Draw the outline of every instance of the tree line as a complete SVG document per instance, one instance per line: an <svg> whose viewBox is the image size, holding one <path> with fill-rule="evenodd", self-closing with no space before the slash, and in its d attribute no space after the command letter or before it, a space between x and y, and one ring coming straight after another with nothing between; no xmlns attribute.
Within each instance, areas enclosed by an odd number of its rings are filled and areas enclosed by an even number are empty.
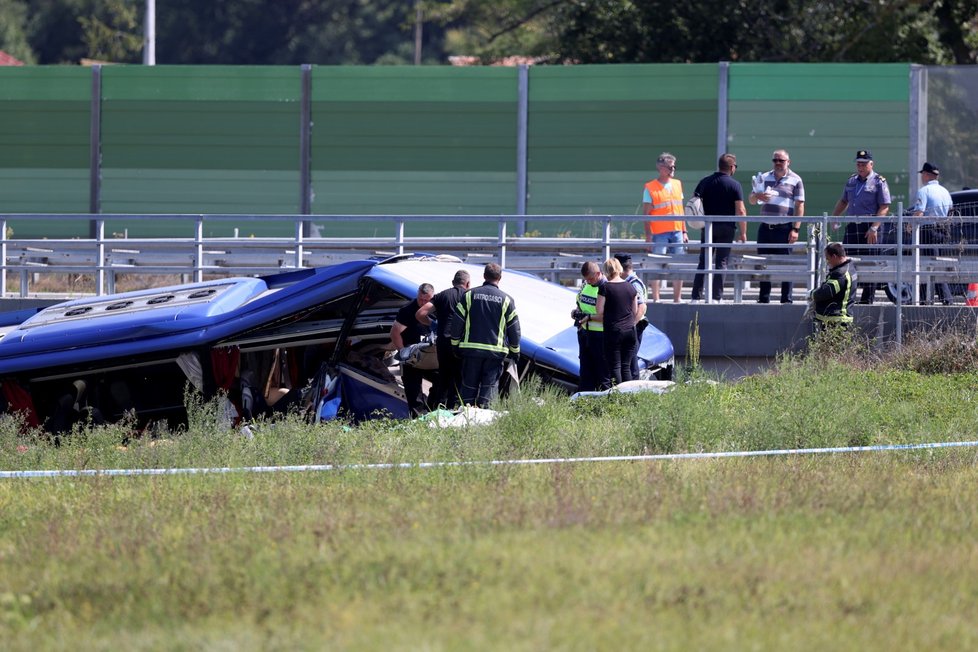
<svg viewBox="0 0 978 652"><path fill-rule="evenodd" d="M159 64L293 65L302 63L325 64L446 64L452 55L470 55L486 65L517 54L540 63L644 63L736 61L779 62L910 62L924 64L974 64L978 59L978 0L800 0L675 2L620 0L420 0L393 3L375 0L156 0L156 57ZM85 59L127 63L142 61L145 0L0 0L0 49L30 64L73 64Z"/></svg>

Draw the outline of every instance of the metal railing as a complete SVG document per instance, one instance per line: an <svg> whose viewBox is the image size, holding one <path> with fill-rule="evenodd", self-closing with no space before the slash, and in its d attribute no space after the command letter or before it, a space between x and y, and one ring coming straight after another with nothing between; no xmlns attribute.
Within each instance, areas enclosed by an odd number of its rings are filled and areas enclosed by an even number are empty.
<svg viewBox="0 0 978 652"><path fill-rule="evenodd" d="M713 270L712 223L732 221L761 222L761 217L707 216L700 241L692 240L682 255L649 254L649 244L628 232L648 218L632 215L241 215L237 214L179 215L0 214L0 293L8 295L8 275L19 275L19 296L29 296L31 280L41 274L60 273L92 275L96 294L114 293L117 274L179 274L188 280L201 281L205 276L261 274L331 264L353 259L418 252L454 255L468 262L496 261L505 267L532 272L555 281L579 282L579 264L585 260L604 260L619 252L631 252L637 272L648 280L691 278L699 271L705 274L705 301L710 302L713 274L720 272L733 282L735 301L742 301L745 284L758 280L803 282L808 290L816 286L824 272L819 263L824 245L834 237L841 239L842 224L868 218L808 217L795 220L804 223L798 243L781 246L792 251L789 255L757 255L757 242L722 244L732 249L732 261L726 270ZM936 253L933 245L921 245L919 221L899 216L884 220L893 226L894 243L846 247L856 262L861 281L902 284L912 279L912 304L921 300L918 290L922 284L978 280L978 247L969 241L944 244ZM56 239L6 237L10 220L75 221L93 225L94 238ZM218 222L244 226L254 222L291 224L292 237L205 237L205 226ZM114 224L146 220L186 223L186 237L148 238L117 237L110 228ZM510 234L510 226L525 220L536 225L573 223L592 237L539 237ZM361 237L327 237L331 224L357 222L389 228L389 236ZM437 230L465 230L466 224L484 227L488 223L497 225L495 236L407 235L410 230ZM696 270L700 250L705 250L705 270ZM954 217L960 224L974 217Z"/></svg>

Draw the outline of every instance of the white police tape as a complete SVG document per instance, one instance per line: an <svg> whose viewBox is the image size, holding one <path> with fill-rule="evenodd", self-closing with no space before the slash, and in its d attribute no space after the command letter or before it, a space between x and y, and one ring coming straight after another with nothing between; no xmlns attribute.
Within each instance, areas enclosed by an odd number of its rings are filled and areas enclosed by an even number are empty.
<svg viewBox="0 0 978 652"><path fill-rule="evenodd" d="M598 457L521 459L509 460L376 463L234 467L101 469L63 469L0 471L0 479L82 477L199 475L210 474L348 471L398 469L425 469L482 466L516 466L589 463L716 459L775 456L878 452L978 447L978 441L958 441L908 444L744 451L608 456Z"/></svg>

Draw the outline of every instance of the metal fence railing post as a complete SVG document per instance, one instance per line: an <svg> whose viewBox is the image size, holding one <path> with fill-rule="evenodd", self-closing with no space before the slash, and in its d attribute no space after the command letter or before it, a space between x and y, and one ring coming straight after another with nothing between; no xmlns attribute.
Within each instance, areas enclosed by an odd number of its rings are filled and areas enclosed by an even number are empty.
<svg viewBox="0 0 978 652"><path fill-rule="evenodd" d="M902 346L902 324L903 292L902 274L903 268L902 264L904 239L903 227L904 223L903 218L903 202L898 202L897 230L896 283L896 344L898 351Z"/></svg>
<svg viewBox="0 0 978 652"><path fill-rule="evenodd" d="M204 216L198 215L195 224L195 234L194 241L195 245L194 266L194 282L198 283L203 281L204 254L203 230Z"/></svg>
<svg viewBox="0 0 978 652"><path fill-rule="evenodd" d="M930 291L931 284L929 282L925 290L924 296L920 296L920 291L922 275L921 271L920 226L916 221L911 221L911 239L913 270L914 270L912 295L913 303L919 305L922 301L931 300Z"/></svg>
<svg viewBox="0 0 978 652"><path fill-rule="evenodd" d="M97 263L96 278L96 294L99 296L105 294L105 281L107 262L105 239L105 219L95 219L96 234L96 259Z"/></svg>
<svg viewBox="0 0 978 652"><path fill-rule="evenodd" d="M303 261L304 253L303 243L307 225L307 220L300 218L296 220L295 231L294 256L294 265L297 270L304 267Z"/></svg>
<svg viewBox="0 0 978 652"><path fill-rule="evenodd" d="M0 219L0 265L2 265L2 271L0 271L0 297L5 296L8 288L7 283L7 219Z"/></svg>
<svg viewBox="0 0 978 652"><path fill-rule="evenodd" d="M499 266L506 267L507 249L507 221L501 217L499 221L498 238Z"/></svg>
<svg viewBox="0 0 978 652"><path fill-rule="evenodd" d="M89 213L96 214L101 213L101 120L102 64L92 65L91 96L90 100L89 159ZM89 221L89 236L95 238L97 227L95 221Z"/></svg>
<svg viewBox="0 0 978 652"><path fill-rule="evenodd" d="M816 253L818 264L816 267L815 280L813 289L820 286L823 279L827 277L828 270L824 270L820 273L818 271L821 263L821 259L824 249L828 245L829 239L829 217L827 212L823 214L821 228L817 241Z"/></svg>
<svg viewBox="0 0 978 652"><path fill-rule="evenodd" d="M518 69L517 102L517 150L516 173L516 214L522 217L517 223L516 236L525 236L526 229L527 163L528 143L528 86L529 68L527 64L519 64Z"/></svg>
<svg viewBox="0 0 978 652"><path fill-rule="evenodd" d="M303 215L309 215L311 211L312 188L311 175L311 156L312 124L311 107L312 77L312 68L310 64L302 64L300 69L301 81L299 147L300 152L299 171L300 197L299 212ZM312 225L303 223L303 228L308 228ZM311 235L307 230L303 235Z"/></svg>
<svg viewBox="0 0 978 652"><path fill-rule="evenodd" d="M603 260L607 260L611 258L611 238L612 222L610 218L605 218L603 226L603 234L602 238L603 250Z"/></svg>
<svg viewBox="0 0 978 652"><path fill-rule="evenodd" d="M703 241L701 244L703 251L704 261L703 272L705 275L705 284L704 288L705 294L703 298L706 303L712 303L712 290L714 281L713 272L714 268L713 249L713 222L706 221L703 231Z"/></svg>

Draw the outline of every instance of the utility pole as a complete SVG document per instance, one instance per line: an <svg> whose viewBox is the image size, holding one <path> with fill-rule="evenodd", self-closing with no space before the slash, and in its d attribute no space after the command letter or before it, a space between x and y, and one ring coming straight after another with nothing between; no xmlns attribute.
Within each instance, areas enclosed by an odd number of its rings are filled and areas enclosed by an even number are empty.
<svg viewBox="0 0 978 652"><path fill-rule="evenodd" d="M143 65L156 66L156 61L155 47L156 33L155 6L155 0L146 0L145 6L144 39Z"/></svg>

